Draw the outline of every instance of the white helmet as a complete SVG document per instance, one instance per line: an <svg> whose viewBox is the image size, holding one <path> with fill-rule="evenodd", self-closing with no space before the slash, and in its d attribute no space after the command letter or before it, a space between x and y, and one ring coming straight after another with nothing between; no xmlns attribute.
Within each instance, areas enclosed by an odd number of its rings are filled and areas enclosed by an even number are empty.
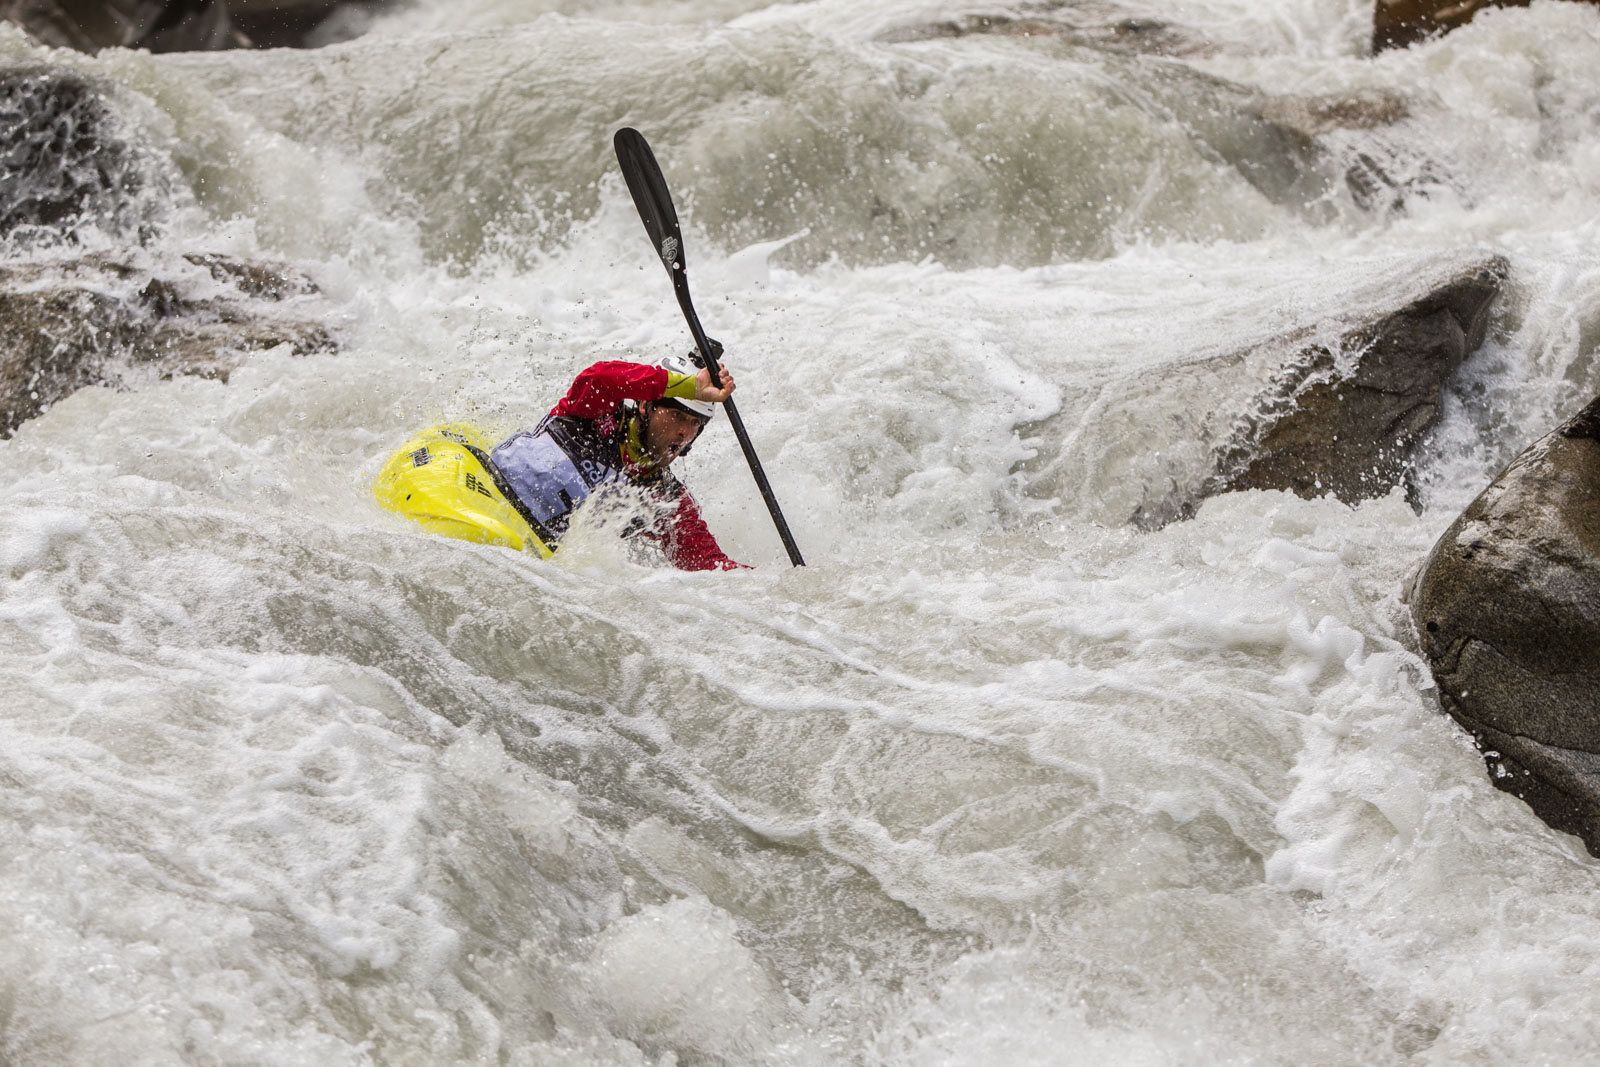
<svg viewBox="0 0 1600 1067"><path fill-rule="evenodd" d="M717 405L711 402L694 399L674 398L662 398L658 403L678 408L708 420L715 416ZM659 365L672 373L693 377L699 374L701 366L698 361L687 355L674 355L663 358Z"/></svg>

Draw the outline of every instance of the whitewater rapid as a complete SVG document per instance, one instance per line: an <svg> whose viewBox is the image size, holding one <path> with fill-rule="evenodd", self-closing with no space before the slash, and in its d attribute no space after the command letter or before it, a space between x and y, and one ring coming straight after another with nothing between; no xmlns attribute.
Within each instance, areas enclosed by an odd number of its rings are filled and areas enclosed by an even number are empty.
<svg viewBox="0 0 1600 1067"><path fill-rule="evenodd" d="M148 374L75 392L0 444L0 1062L20 1064L1465 1064L1584 1062L1600 1050L1600 867L1490 782L1468 738L1440 712L1401 598L1405 581L1443 529L1506 462L1600 388L1600 11L1542 0L1405 52L1365 56L1366 2L1202 0L1122 8L1168 20L1215 47L1180 59L1137 57L1020 35L885 41L889 32L965 13L950 3L438 3L345 27L355 38L314 51L164 56L46 52L0 25L0 64L78 70L104 85L147 172L148 244L86 224L73 247L6 250L9 259L214 252L288 262L315 280L338 354L255 353L225 381ZM696 307L740 378L740 409L809 566L791 570L726 425L708 431L682 470L724 548L754 570L685 575L637 558L601 522L581 524L553 562L425 535L376 507L369 486L386 455L425 424L463 418L499 434L529 424L588 362L687 350L689 336L610 157L611 132L628 123L649 135L679 204ZM1493 249L1512 264L1489 340L1458 374L1418 475L1420 514L1399 491L1356 507L1269 491L1227 494L1154 533L1129 525L1135 505L1196 457L1195 435L1258 395L1259 378L1191 373L1207 359L1322 320L1374 279L1461 249ZM1285 170L1218 80L1272 95L1397 91L1408 105L1398 128L1351 132L1327 155ZM1405 180L1401 207L1357 203L1341 175L1362 152Z"/></svg>

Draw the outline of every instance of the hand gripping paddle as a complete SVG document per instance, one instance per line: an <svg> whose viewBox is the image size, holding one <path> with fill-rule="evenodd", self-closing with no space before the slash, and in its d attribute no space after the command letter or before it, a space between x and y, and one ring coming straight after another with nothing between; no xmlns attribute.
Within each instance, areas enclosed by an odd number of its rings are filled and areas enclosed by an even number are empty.
<svg viewBox="0 0 1600 1067"><path fill-rule="evenodd" d="M687 280L681 230L669 191L653 153L645 139L636 129L624 127L615 134L614 144L619 164L639 214L656 252L670 276L679 303L698 349L715 387L722 388L720 372L713 350L693 308ZM804 562L791 534L733 401L730 396L723 404L739 443L792 564L803 567Z"/></svg>

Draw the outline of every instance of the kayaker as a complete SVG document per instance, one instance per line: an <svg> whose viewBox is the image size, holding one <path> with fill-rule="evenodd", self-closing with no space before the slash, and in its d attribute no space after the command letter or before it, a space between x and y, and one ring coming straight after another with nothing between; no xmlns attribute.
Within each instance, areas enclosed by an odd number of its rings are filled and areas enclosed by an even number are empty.
<svg viewBox="0 0 1600 1067"><path fill-rule="evenodd" d="M535 428L514 434L492 449L491 460L518 508L536 529L558 539L566 530L572 512L600 487L617 482L637 486L663 506L663 514L630 533L658 542L670 563L684 570L734 569L743 566L724 554L706 525L692 496L667 468L685 454L736 386L732 375L719 363L722 388L713 386L709 372L686 356L670 356L655 366L621 361L598 362L579 373L566 394Z"/></svg>

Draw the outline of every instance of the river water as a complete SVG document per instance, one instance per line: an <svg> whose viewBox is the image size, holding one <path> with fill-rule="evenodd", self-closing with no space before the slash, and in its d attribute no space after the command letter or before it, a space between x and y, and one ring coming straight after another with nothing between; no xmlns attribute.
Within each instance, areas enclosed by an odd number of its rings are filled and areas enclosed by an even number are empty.
<svg viewBox="0 0 1600 1067"><path fill-rule="evenodd" d="M943 1L432 1L335 33L354 38L316 51L173 56L47 53L0 26L0 63L80 71L103 87L140 162L145 243L87 218L70 249L10 248L9 256L224 254L289 262L322 289L299 307L341 338L338 354L257 353L225 383L186 377L80 390L0 443L0 1061L9 1064L1470 1064L1583 1062L1600 1052L1600 865L1490 783L1466 736L1441 714L1400 598L1405 580L1446 525L1509 459L1600 389L1600 10L1542 0L1411 50L1367 58L1368 0L1186 0L1057 11L1087 24L1159 15L1174 56L1138 55L1091 35L918 33L972 11ZM725 423L681 464L723 546L754 570L685 575L636 555L604 520L582 523L554 562L425 535L376 508L368 487L384 457L422 425L463 418L500 433L531 422L589 361L686 350L689 337L615 168L609 136L621 124L648 134L678 201L696 305L739 377L741 410L809 566L791 570ZM1360 308L1361 293L1468 249L1505 254L1512 271L1487 344L1462 367L1417 474L1420 514L1399 492L1358 506L1257 491L1213 498L1192 519L1146 533L1128 519L1196 463L1263 385L1253 369L1190 374L1209 358ZM1239 102L1388 94L1404 103L1397 123L1327 132L1315 157L1264 135ZM1373 198L1343 179L1364 158L1399 190Z"/></svg>

